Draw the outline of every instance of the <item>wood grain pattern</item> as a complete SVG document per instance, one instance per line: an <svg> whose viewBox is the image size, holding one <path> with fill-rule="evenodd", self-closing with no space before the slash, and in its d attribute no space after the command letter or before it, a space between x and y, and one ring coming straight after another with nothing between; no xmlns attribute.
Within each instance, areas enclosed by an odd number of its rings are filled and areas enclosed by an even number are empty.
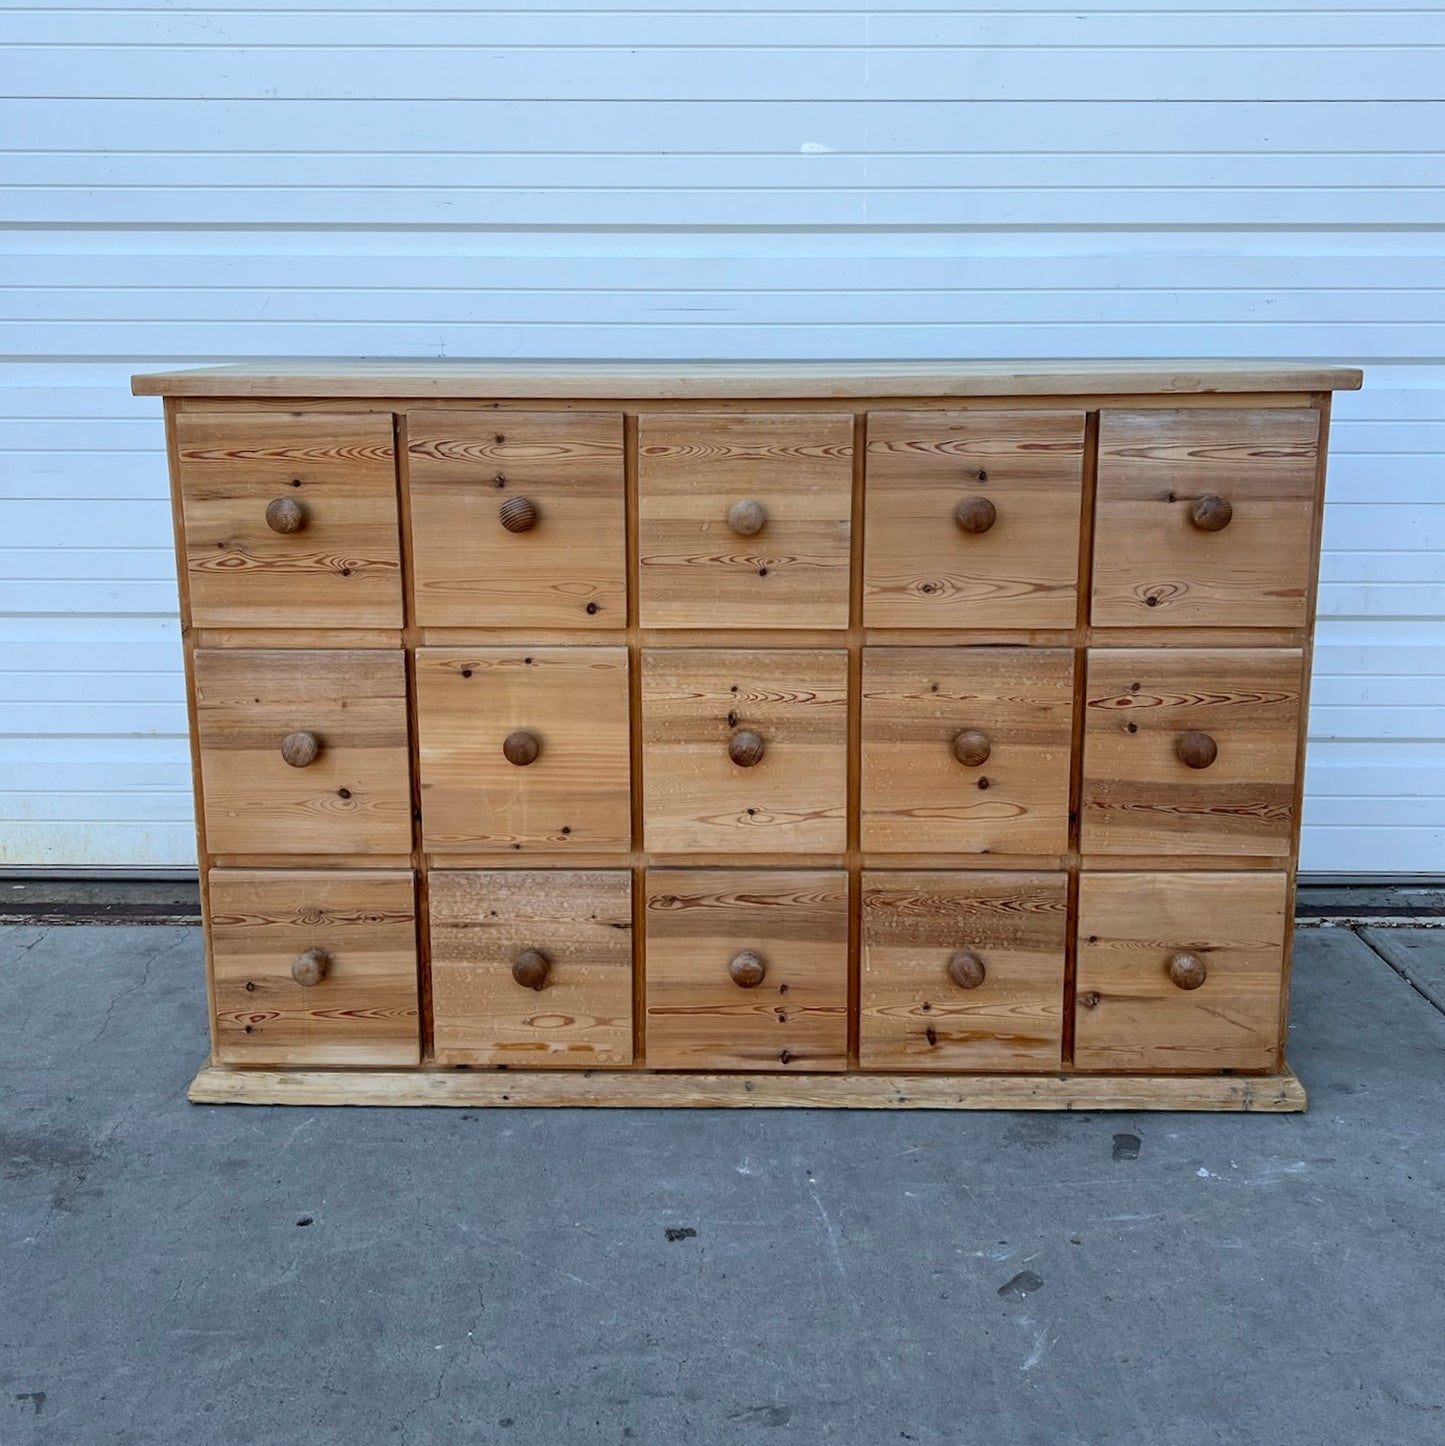
<svg viewBox="0 0 1445 1446"><path fill-rule="evenodd" d="M1100 421L1092 622L1099 627L1212 625L1216 626L1301 627L1307 620L1319 436L1319 413L1310 409L1229 409L1207 411L1155 410L1103 411ZM1189 521L1190 508L1205 494L1217 494L1233 504L1233 520L1220 532L1203 532Z"/></svg>
<svg viewBox="0 0 1445 1446"><path fill-rule="evenodd" d="M868 418L864 622L871 627L1072 627L1075 621L1084 431L1083 412L1014 411L872 412ZM963 531L954 517L957 506L967 499L988 501L997 519L981 534Z"/></svg>
<svg viewBox="0 0 1445 1446"><path fill-rule="evenodd" d="M859 1056L863 1068L888 1070L1043 1071L1060 1069L1067 923L1067 877L1062 873L867 872L862 877L862 956ZM984 981L975 988L959 989L946 972L951 955L962 949L975 952L984 965Z"/></svg>
<svg viewBox="0 0 1445 1446"><path fill-rule="evenodd" d="M1010 362L921 361L911 362L581 362L329 361L308 367L278 360L136 375L132 380L134 394L202 397L385 398L743 399L963 396L1219 393L1359 389L1363 374L1356 368L1268 362L1213 363L1196 359Z"/></svg>
<svg viewBox="0 0 1445 1446"><path fill-rule="evenodd" d="M1095 649L1089 650L1080 843L1085 854L1286 857L1291 851L1297 807L1295 768L1304 659L1297 649ZM1197 729L1213 738L1219 747L1216 761L1204 770L1187 767L1175 753L1180 735Z"/></svg>
<svg viewBox="0 0 1445 1446"><path fill-rule="evenodd" d="M644 628L846 627L848 618L853 421L850 415L700 413L674 417L644 415L638 422L640 621ZM756 535L740 536L728 526L729 508L747 498L762 503L768 521Z"/></svg>
<svg viewBox="0 0 1445 1446"><path fill-rule="evenodd" d="M198 627L400 627L402 615L395 457L389 416L186 410L176 415L177 479L185 528L191 623ZM306 520L299 531L281 535L266 525L267 505L280 496L299 502Z"/></svg>
<svg viewBox="0 0 1445 1446"><path fill-rule="evenodd" d="M416 670L423 846L428 853L512 853L629 852L631 840L628 650L623 647L570 647L418 648ZM508 763L502 753L503 740L519 728L536 731L543 745L539 758L524 768Z"/></svg>
<svg viewBox="0 0 1445 1446"><path fill-rule="evenodd" d="M1075 1067L1082 1070L1273 1070L1279 1045L1279 1003L1289 888L1286 874L1192 873L1188 874L1086 874L1081 878L1075 1052ZM1200 988L1183 990L1169 980L1168 960L1181 949L1201 957L1208 975Z"/></svg>
<svg viewBox="0 0 1445 1446"><path fill-rule="evenodd" d="M409 872L249 871L211 870L209 879L216 1016L215 1057L222 1064L379 1067L417 1064L420 1058L413 875ZM313 987L301 987L290 974L296 956L319 947L331 957L324 979Z"/></svg>
<svg viewBox="0 0 1445 1446"><path fill-rule="evenodd" d="M405 666L401 650L197 650L193 658L202 789L209 850L218 855L408 854L411 848L411 806ZM320 755L307 768L288 767L281 755L282 739L297 731L313 732L320 741Z"/></svg>
<svg viewBox="0 0 1445 1446"><path fill-rule="evenodd" d="M863 653L861 843L867 853L920 852L1014 854L1060 854L1067 847L1073 654L1064 650L1009 648L867 648ZM980 729L990 741L990 755L983 765L971 768L957 759L952 743L959 730Z"/></svg>
<svg viewBox="0 0 1445 1446"><path fill-rule="evenodd" d="M628 871L433 871L429 874L431 963L436 1061L442 1065L506 1066L515 1069L573 1069L630 1064L633 1056L631 879ZM513 961L526 949L540 949L550 963L542 989L525 988L512 977Z"/></svg>
<svg viewBox="0 0 1445 1446"><path fill-rule="evenodd" d="M847 655L844 650L645 649L641 657L645 843L652 852L842 852L846 843ZM765 751L756 766L740 767L729 756L729 740L747 730L762 740Z"/></svg>
<svg viewBox="0 0 1445 1446"><path fill-rule="evenodd" d="M321 1106L370 1105L393 1107L517 1108L547 1107L688 1108L821 1108L939 1110L1300 1112L1307 1108L1306 1091L1292 1071L1263 1076L1031 1075L733 1074L679 1074L614 1071L575 1073L434 1071L369 1071L363 1074L299 1070L284 1071L238 1070L206 1065L196 1075L188 1095L192 1103Z"/></svg>
<svg viewBox="0 0 1445 1446"><path fill-rule="evenodd" d="M848 881L844 871L699 870L653 869L646 879L646 1064L657 1069L842 1070L847 1064L848 934ZM766 960L767 976L757 988L742 989L729 978L728 963L741 950L755 950Z"/></svg>
<svg viewBox="0 0 1445 1446"><path fill-rule="evenodd" d="M422 626L487 626L565 627L581 633L604 629L620 631L626 626L623 445L621 413L489 410L412 410L407 417L416 621ZM536 504L537 522L523 533L508 531L498 516L503 503L525 498Z"/></svg>

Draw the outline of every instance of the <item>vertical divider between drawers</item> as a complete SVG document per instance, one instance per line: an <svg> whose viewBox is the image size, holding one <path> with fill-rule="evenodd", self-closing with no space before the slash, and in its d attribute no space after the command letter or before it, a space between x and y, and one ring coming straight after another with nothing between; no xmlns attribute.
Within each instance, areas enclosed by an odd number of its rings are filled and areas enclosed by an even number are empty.
<svg viewBox="0 0 1445 1446"><path fill-rule="evenodd" d="M1070 780L1069 786L1065 965L1061 1062L1067 1069L1073 1066L1076 1011L1076 991L1081 873L1081 825L1088 647L1090 630L1094 522L1100 414L1097 410L1086 413L1080 507L1080 524L1074 664Z"/></svg>
<svg viewBox="0 0 1445 1446"><path fill-rule="evenodd" d="M859 1068L861 1019L862 896L861 891L861 751L864 533L865 489L868 414L865 410L854 415L849 581L849 615L847 637L847 714L846 863L849 896L848 923L848 1069Z"/></svg>
<svg viewBox="0 0 1445 1446"><path fill-rule="evenodd" d="M422 1062L426 1063L434 1056L434 1029L430 961L429 896L428 876L421 832L421 794L416 656L419 631L416 620L415 579L411 517L407 419L405 411L393 413L393 434L396 470L403 608L402 640L407 692L412 842L411 866L413 873L417 939L418 1004Z"/></svg>
<svg viewBox="0 0 1445 1446"><path fill-rule="evenodd" d="M643 774L644 760L641 699L640 588L638 475L638 414L624 411L624 490L626 569L626 639L629 661L631 852L631 907L633 954L633 1067L641 1067L646 1061L646 966Z"/></svg>

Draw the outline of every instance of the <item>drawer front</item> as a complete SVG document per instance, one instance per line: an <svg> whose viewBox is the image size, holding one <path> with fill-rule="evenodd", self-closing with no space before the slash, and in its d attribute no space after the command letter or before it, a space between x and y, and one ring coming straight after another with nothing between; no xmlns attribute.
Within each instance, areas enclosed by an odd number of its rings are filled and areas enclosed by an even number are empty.
<svg viewBox="0 0 1445 1446"><path fill-rule="evenodd" d="M417 622L424 626L524 626L622 630L626 624L626 577L623 424L619 413L501 411L422 410L409 413L407 443Z"/></svg>
<svg viewBox="0 0 1445 1446"><path fill-rule="evenodd" d="M633 1006L631 880L627 871L496 871L432 872L429 877L429 910L435 1055L439 1064L549 1069L628 1065L633 1059Z"/></svg>
<svg viewBox="0 0 1445 1446"><path fill-rule="evenodd" d="M1088 654L1081 845L1085 853L1121 855L1239 856L1286 857L1292 847L1296 812L1295 782L1303 671L1303 653L1286 649L1101 649Z"/></svg>
<svg viewBox="0 0 1445 1446"><path fill-rule="evenodd" d="M1076 1001L1075 1065L1078 1069L1171 1071L1272 1070L1280 1065L1282 991L1288 885L1285 874L1239 873L1083 874L1080 883Z"/></svg>
<svg viewBox="0 0 1445 1446"><path fill-rule="evenodd" d="M864 872L859 1057L864 1069L991 1072L1058 1070L1061 1064L1067 917L1067 879L1062 873Z"/></svg>
<svg viewBox="0 0 1445 1446"><path fill-rule="evenodd" d="M646 847L655 852L842 852L846 846L847 764L847 653L842 650L678 650L644 650L642 668L643 755Z"/></svg>
<svg viewBox="0 0 1445 1446"><path fill-rule="evenodd" d="M405 662L401 652L349 650L199 650L193 655L196 710L207 846L214 854L409 854L413 845Z"/></svg>
<svg viewBox="0 0 1445 1446"><path fill-rule="evenodd" d="M864 624L877 627L1072 628L1076 622L1084 436L1083 412L876 412L868 417L864 600Z"/></svg>
<svg viewBox="0 0 1445 1446"><path fill-rule="evenodd" d="M716 415L643 416L638 424L640 623L649 628L845 628L848 620L853 438L853 420L850 415L733 413Z"/></svg>
<svg viewBox="0 0 1445 1446"><path fill-rule="evenodd" d="M631 841L629 698L628 653L624 647L562 647L422 648L417 651L416 679L423 846L432 853L548 853L627 852Z"/></svg>
<svg viewBox="0 0 1445 1446"><path fill-rule="evenodd" d="M1067 848L1074 654L1066 650L1007 648L866 648L863 653L861 843L869 852L1056 854Z"/></svg>
<svg viewBox="0 0 1445 1446"><path fill-rule="evenodd" d="M174 427L192 624L199 627L401 627L403 621L394 444L390 414L186 411L176 414Z"/></svg>
<svg viewBox="0 0 1445 1446"><path fill-rule="evenodd" d="M845 1069L848 1037L848 883L843 871L651 870L646 879L646 1064L660 1069L729 1069L815 1072Z"/></svg>
<svg viewBox="0 0 1445 1446"><path fill-rule="evenodd" d="M1306 625L1313 548L1319 433L1318 413L1304 409L1102 411L1100 417L1092 618L1096 626L1223 626L1300 627Z"/></svg>
<svg viewBox="0 0 1445 1446"><path fill-rule="evenodd" d="M216 1008L215 1060L222 1064L262 1066L402 1066L420 1063L416 924L413 876L409 872L251 871L221 869L209 874L211 954Z"/></svg>

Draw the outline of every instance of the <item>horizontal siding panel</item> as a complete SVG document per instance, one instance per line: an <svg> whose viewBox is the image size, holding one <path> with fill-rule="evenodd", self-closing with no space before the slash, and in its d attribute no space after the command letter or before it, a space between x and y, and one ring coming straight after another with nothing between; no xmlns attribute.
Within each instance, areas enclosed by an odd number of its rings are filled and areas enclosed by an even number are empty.
<svg viewBox="0 0 1445 1446"><path fill-rule="evenodd" d="M1439 860L1445 857L1445 826L1414 828L1383 821L1374 824L1360 823L1335 827L1319 827L1306 824L1302 830L1300 867L1303 873L1386 873L1417 874L1440 870Z"/></svg>
<svg viewBox="0 0 1445 1446"><path fill-rule="evenodd" d="M67 824L17 820L7 821L0 835L0 866L43 867L123 866L138 869L195 866L195 839L191 824L107 821L102 823L82 820Z"/></svg>
<svg viewBox="0 0 1445 1446"><path fill-rule="evenodd" d="M729 51L726 65L706 46L647 46L645 21L632 36L620 28L614 46L471 46L134 46L125 48L123 65L113 46L30 46L0 55L0 87L14 97L364 99L469 98L484 90L489 99L658 100L733 102L760 100L893 100L1134 101L1368 100L1384 95L1426 99L1437 95L1440 59L1432 45L1344 45L1285 48L1214 43L1208 47L1147 44L1090 49L1085 65L1076 49L1054 44L889 47L884 23L877 43L866 47L810 44L802 57L794 48L740 45Z"/></svg>
<svg viewBox="0 0 1445 1446"><path fill-rule="evenodd" d="M169 796L165 805L171 818L188 821L192 818L189 758L179 756L173 759L152 761L135 758L82 761L67 760L63 765L64 795L71 800L69 817L86 816L73 797L106 790L118 797L141 797L152 792ZM10 812L0 811L0 816L8 818L26 816L24 799L36 797L35 780L37 760L32 756L19 760L0 756L0 799L11 799ZM144 805L121 817L139 818ZM61 766L57 760L47 759L47 764L59 770ZM41 816L32 811L30 817Z"/></svg>
<svg viewBox="0 0 1445 1446"><path fill-rule="evenodd" d="M585 101L570 97L553 76L545 100L437 99L438 89L424 82L411 99L303 100L141 99L117 82L111 99L87 99L60 89L53 98L0 99L0 136L34 149L93 152L386 152L403 180L409 157L437 152L460 156L548 153L574 156L580 176L593 156L614 153L756 154L849 152L873 156L959 152L1072 153L1087 157L1117 153L1195 154L1202 145L1251 157L1279 152L1421 154L1421 185L1433 182L1428 156L1439 151L1445 130L1445 99L1436 80L1419 92L1392 83L1358 102L1292 101L1269 85L1263 101L1192 102L1156 84L1152 101L989 100L967 97L943 103L917 99L857 101L807 98L708 105L687 101ZM75 57L56 64L64 74L77 75ZM128 68L107 60L104 67L121 78Z"/></svg>
<svg viewBox="0 0 1445 1446"><path fill-rule="evenodd" d="M24 791L0 791L0 816L15 824L54 822L59 824L103 827L114 822L130 826L141 824L173 824L191 826L193 815L190 792L174 788L150 788L120 790L55 790L39 793Z"/></svg>
<svg viewBox="0 0 1445 1446"><path fill-rule="evenodd" d="M138 734L161 734L184 735L188 726L184 702L152 700L133 703L118 703L113 701L48 703L42 700L11 701L0 699L0 734L43 738L52 734L64 734L72 737Z"/></svg>

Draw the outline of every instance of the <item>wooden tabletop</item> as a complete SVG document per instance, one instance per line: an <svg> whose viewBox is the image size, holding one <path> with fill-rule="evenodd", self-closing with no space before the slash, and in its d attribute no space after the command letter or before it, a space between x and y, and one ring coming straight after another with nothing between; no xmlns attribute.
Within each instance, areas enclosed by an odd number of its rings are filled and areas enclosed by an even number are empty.
<svg viewBox="0 0 1445 1446"><path fill-rule="evenodd" d="M136 375L132 380L133 394L220 398L586 398L677 399L1169 394L1308 392L1359 389L1363 377L1359 368L1299 362L1169 360L1125 361L696 362L372 360L309 363L262 362Z"/></svg>

